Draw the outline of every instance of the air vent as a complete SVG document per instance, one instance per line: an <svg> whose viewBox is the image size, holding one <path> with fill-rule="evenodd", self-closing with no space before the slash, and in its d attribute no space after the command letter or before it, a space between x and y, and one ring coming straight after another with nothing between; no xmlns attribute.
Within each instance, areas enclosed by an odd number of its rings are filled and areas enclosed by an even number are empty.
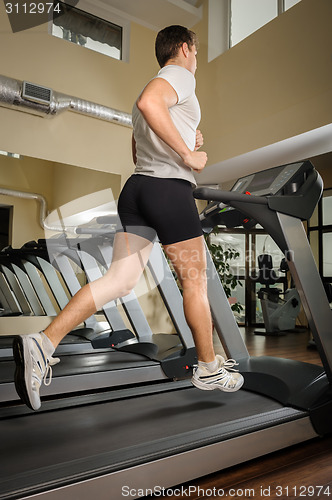
<svg viewBox="0 0 332 500"><path fill-rule="evenodd" d="M22 97L28 100L40 103L47 104L51 104L52 95L52 91L51 89L34 84L24 81L23 84Z"/></svg>

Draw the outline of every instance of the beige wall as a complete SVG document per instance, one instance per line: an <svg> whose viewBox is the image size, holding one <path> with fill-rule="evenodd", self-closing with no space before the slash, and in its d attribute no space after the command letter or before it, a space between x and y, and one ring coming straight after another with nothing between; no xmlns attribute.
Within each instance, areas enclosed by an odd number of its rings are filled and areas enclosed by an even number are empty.
<svg viewBox="0 0 332 500"><path fill-rule="evenodd" d="M332 68L330 54L332 39L330 20L332 16L332 4L330 0L304 0L213 61L207 64L208 16L208 0L204 0L204 19L195 27L200 39L197 79L197 92L202 108L202 128L210 164L220 161L330 123L332 110ZM130 62L124 63L51 36L46 25L13 34L4 11L4 5L0 3L0 44L7 49L0 52L1 74L49 86L55 90L129 112L138 93L146 82L157 70L153 49L155 33L132 22L131 31ZM122 183L133 170L130 151L131 129L68 112L50 119L37 117L0 107L0 123L6 123L6 127L1 131L0 148L61 163L81 166L122 175Z"/></svg>
<svg viewBox="0 0 332 500"><path fill-rule="evenodd" d="M52 198L52 172L45 161L28 158L21 160L0 155L0 184L2 188L32 193L42 193L49 202ZM39 224L39 216L40 210L39 203L35 200L27 200L22 198L9 196L0 195L0 204L12 207L12 217L11 240L9 243L15 248L22 246L25 242L44 237L44 233Z"/></svg>
<svg viewBox="0 0 332 500"><path fill-rule="evenodd" d="M49 161L26 157L20 159L10 158L0 155L0 184L2 188L29 193L38 193L45 197L49 212L65 204L88 194L98 192L109 188L117 199L120 188L120 176L88 169L54 163ZM14 196L0 195L0 204L13 207L13 218L10 244L14 247L19 247L27 241L46 237L39 223L40 205L36 200L29 200Z"/></svg>
<svg viewBox="0 0 332 500"><path fill-rule="evenodd" d="M303 0L292 8L210 63L207 63L207 15L208 1L204 0L204 20L196 26L201 42L198 59L197 90L202 109L202 120L201 127L205 137L205 147L209 157L209 165L282 140L330 123L332 119L332 70L331 57L332 35L331 25L332 13L332 2L328 0Z"/></svg>
<svg viewBox="0 0 332 500"><path fill-rule="evenodd" d="M148 78L152 77L156 69L153 52L153 42L155 35L152 31L134 24L131 28L130 63L125 63L49 35L47 24L24 31L13 34L4 10L4 4L0 3L0 73L6 76L28 81L49 87L59 92L75 96L130 113L135 98ZM120 174L127 178L133 168L131 157L131 129L124 127L68 112L53 118L42 118L0 107L0 123L7 126L1 128L0 149L24 154L28 156L46 159L60 163L82 166L92 169Z"/></svg>
<svg viewBox="0 0 332 500"><path fill-rule="evenodd" d="M0 150L24 154L24 161L0 156L0 186L25 191L39 193L46 197L50 211L85 194L111 187L116 199L122 184L133 170L131 155L131 129L68 112L52 118L43 118L17 111L0 107ZM121 62L49 35L47 24L13 34L10 27L3 3L0 3L0 73L6 76L36 83L66 94L75 96L128 112L147 78L152 77L156 69L153 52L154 32L134 24L131 28L131 50L129 63ZM14 206L13 237L12 244L16 246L29 240L44 236L38 222L39 208L37 202L1 196L0 203Z"/></svg>

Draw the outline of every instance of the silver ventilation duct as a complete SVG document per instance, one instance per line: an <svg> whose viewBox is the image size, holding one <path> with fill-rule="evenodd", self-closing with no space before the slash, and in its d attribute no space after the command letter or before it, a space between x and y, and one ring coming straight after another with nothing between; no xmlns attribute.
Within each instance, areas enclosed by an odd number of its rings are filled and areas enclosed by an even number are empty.
<svg viewBox="0 0 332 500"><path fill-rule="evenodd" d="M39 220L40 226L44 229L49 229L45 225L45 220L48 212L46 199L42 195L35 193L30 193L17 190L8 189L6 188L0 187L0 195L12 196L13 197L34 200L38 201L40 205L40 209Z"/></svg>
<svg viewBox="0 0 332 500"><path fill-rule="evenodd" d="M23 111L40 116L53 116L67 110L82 114L128 127L132 127L132 119L130 114L92 102L57 92L45 87L25 81L24 82L1 75L0 76L0 106Z"/></svg>
<svg viewBox="0 0 332 500"><path fill-rule="evenodd" d="M78 234L77 229L78 231L79 226L77 225L54 224L54 225L49 224L48 219L48 209L47 202L44 196L40 194L26 192L18 190L8 189L0 186L0 195L10 196L21 199L35 200L39 203L40 207L39 216L39 223L41 228L45 230L49 230L55 232L67 233L74 234ZM97 209L93 209L87 210L86 214L90 216L87 221L90 225L94 222L97 215L92 211ZM107 208L107 216L113 216L114 220L114 229L117 221L117 210L113 208L111 209ZM100 224L97 224L96 228L100 228ZM85 234L82 230L80 234ZM106 231L109 232L109 229Z"/></svg>

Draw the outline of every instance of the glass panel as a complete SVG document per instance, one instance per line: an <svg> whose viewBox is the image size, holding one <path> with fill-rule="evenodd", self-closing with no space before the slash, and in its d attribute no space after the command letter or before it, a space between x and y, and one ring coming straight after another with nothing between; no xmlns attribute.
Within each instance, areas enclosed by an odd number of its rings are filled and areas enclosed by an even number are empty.
<svg viewBox="0 0 332 500"><path fill-rule="evenodd" d="M283 253L281 251L277 245L272 238L268 235L256 234L256 240L255 251L256 255L251 255L251 258L254 264L254 269L258 269L257 257L262 254L266 253L272 256L273 269L277 271L279 270L281 261L284 257Z"/></svg>
<svg viewBox="0 0 332 500"><path fill-rule="evenodd" d="M270 21L278 15L278 4L277 0L231 0L231 46L235 45Z"/></svg>
<svg viewBox="0 0 332 500"><path fill-rule="evenodd" d="M301 1L302 0L285 0L285 11L292 7L293 6Z"/></svg>
<svg viewBox="0 0 332 500"><path fill-rule="evenodd" d="M245 312L246 314L245 305L245 280L239 280L240 284L237 285L232 291L232 293L228 300L232 308L235 318L238 323L245 323ZM239 305L241 307L235 307Z"/></svg>
<svg viewBox="0 0 332 500"><path fill-rule="evenodd" d="M310 219L310 227L313 227L318 226L318 204L317 204L312 216Z"/></svg>
<svg viewBox="0 0 332 500"><path fill-rule="evenodd" d="M316 263L317 269L319 266L319 234L318 230L314 231L310 231L310 244L313 254Z"/></svg>
<svg viewBox="0 0 332 500"><path fill-rule="evenodd" d="M332 233L324 233L323 236L323 276L326 277L332 277Z"/></svg>
<svg viewBox="0 0 332 500"><path fill-rule="evenodd" d="M332 223L332 190L325 190L323 194L322 203L323 221L323 225L331 225Z"/></svg>
<svg viewBox="0 0 332 500"><path fill-rule="evenodd" d="M122 31L121 27L63 3L60 3L61 9L61 15L53 18L52 35L69 41L120 60L121 59Z"/></svg>
<svg viewBox="0 0 332 500"><path fill-rule="evenodd" d="M4 156L20 159L21 157L21 155L16 153L12 153L0 150L0 154Z"/></svg>
<svg viewBox="0 0 332 500"><path fill-rule="evenodd" d="M216 245L221 248L216 250L211 249L211 254L218 271L235 318L238 323L245 323L245 280L239 280L238 277L245 275L245 234L232 234L220 232L219 234L210 234L208 245ZM233 251L237 252L239 256L235 258L228 258L226 252ZM226 264L226 271L223 273L224 264ZM227 269L227 264L230 268Z"/></svg>
<svg viewBox="0 0 332 500"><path fill-rule="evenodd" d="M261 288L265 287L259 283L255 283L256 301L255 315L254 322L257 323L264 323L263 314L262 312L261 301L258 297L258 293ZM273 285L269 285L269 288L275 288L279 290L283 293L284 289L283 283L277 283Z"/></svg>
<svg viewBox="0 0 332 500"><path fill-rule="evenodd" d="M240 254L238 258L229 260L230 268L233 275L237 276L241 276L245 275L245 234L240 234L218 233L217 235L211 234L210 237L210 242L214 244L219 245L225 250L229 248L233 249Z"/></svg>

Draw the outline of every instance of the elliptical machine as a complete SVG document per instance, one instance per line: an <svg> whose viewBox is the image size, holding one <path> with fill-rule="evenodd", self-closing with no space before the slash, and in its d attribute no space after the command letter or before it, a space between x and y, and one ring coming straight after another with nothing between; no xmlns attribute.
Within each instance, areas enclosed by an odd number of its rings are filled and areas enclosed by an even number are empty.
<svg viewBox="0 0 332 500"><path fill-rule="evenodd" d="M295 330L296 320L301 307L299 294L295 288L289 288L284 293L278 288L272 287L279 279L279 277L273 268L272 256L269 254L260 254L258 258L259 271L256 279L260 284L265 285L258 292L258 298L260 299L265 329L256 329L254 334L270 336L278 336L285 335L287 332ZM280 271L286 274L289 269L286 259L282 259L280 266Z"/></svg>

